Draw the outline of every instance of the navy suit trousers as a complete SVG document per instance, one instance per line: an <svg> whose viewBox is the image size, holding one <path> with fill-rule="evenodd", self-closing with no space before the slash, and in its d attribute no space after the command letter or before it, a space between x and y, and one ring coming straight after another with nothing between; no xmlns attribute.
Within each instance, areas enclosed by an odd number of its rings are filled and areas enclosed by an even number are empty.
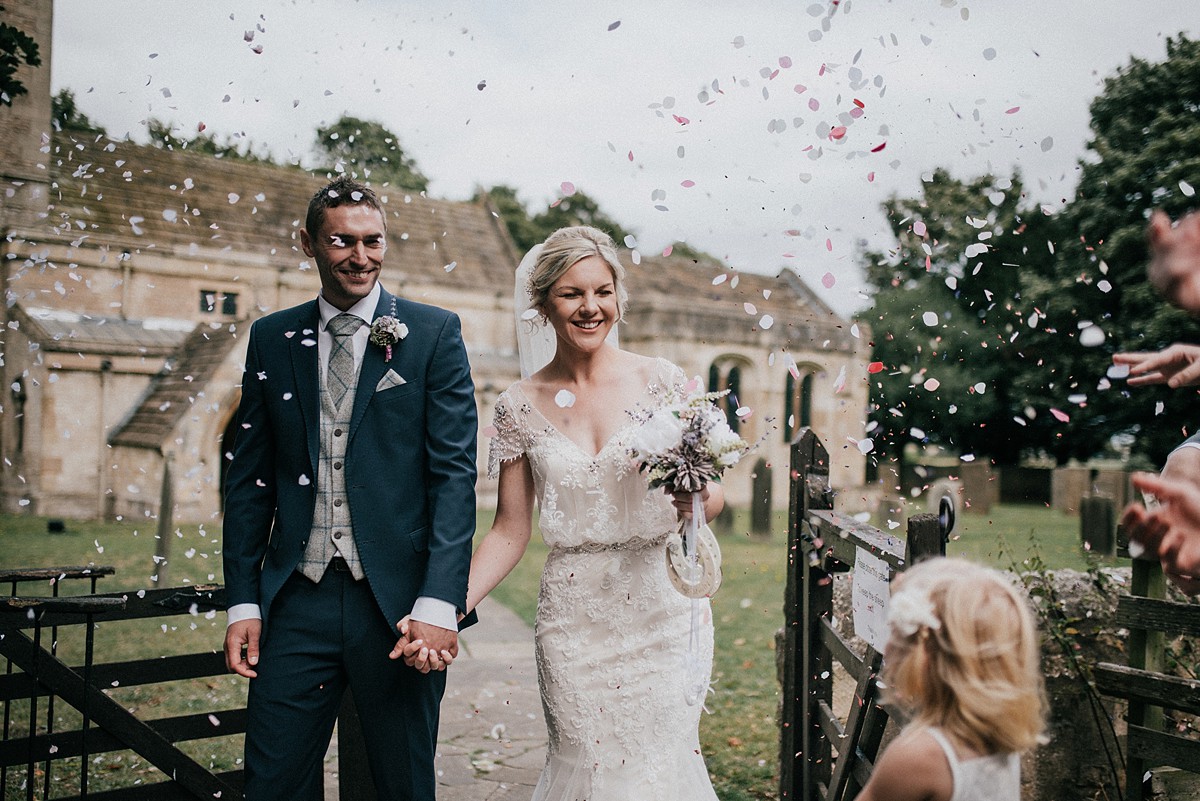
<svg viewBox="0 0 1200 801"><path fill-rule="evenodd" d="M368 762L380 801L430 801L436 796L434 763L439 707L445 688L445 672L421 673L387 656L399 636L383 616L367 582L330 568L318 585L296 572L287 581L272 604L269 627L256 669L258 676L250 681L246 743L245 798L249 801L320 801L324 798L322 762L345 689L349 684L367 739Z"/></svg>

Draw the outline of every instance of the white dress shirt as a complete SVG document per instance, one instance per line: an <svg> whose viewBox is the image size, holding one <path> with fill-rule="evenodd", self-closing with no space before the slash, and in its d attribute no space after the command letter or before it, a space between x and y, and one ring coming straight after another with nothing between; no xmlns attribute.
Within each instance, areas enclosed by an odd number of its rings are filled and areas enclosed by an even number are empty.
<svg viewBox="0 0 1200 801"><path fill-rule="evenodd" d="M371 292L345 312L360 317L365 323L352 336L352 349L356 375L360 368L369 338L369 328L374 319L382 288L377 282ZM411 613L411 619L450 630L457 630L457 610L453 604L437 598L422 596L417 599ZM327 329L329 321L343 312L318 295L319 318L318 349L319 368L323 376L327 370L334 337ZM235 604L227 610L228 625L247 619L261 619L261 609L257 603Z"/></svg>

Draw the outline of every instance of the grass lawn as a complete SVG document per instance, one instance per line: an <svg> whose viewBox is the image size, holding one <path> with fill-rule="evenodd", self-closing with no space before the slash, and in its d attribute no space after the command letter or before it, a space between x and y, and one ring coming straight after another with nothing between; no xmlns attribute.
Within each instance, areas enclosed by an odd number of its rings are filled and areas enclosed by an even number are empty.
<svg viewBox="0 0 1200 801"><path fill-rule="evenodd" d="M716 629L715 690L701 723L701 742L719 797L726 801L776 798L777 790L778 735L774 637L783 622L786 514L776 514L775 535L767 543L736 534L722 535L724 584L712 602ZM114 564L118 574L100 581L101 591L153 587L155 540L154 524L68 523L65 535L47 535L45 518L0 517L0 563L7 567L95 564ZM1079 548L1078 518L1037 506L996 506L988 513L961 515L948 552L1009 569L1035 556L1051 568L1085 568L1092 557ZM214 619L175 617L164 631L160 620L101 625L96 658L100 662L220 648L225 618L218 614ZM206 680L108 691L126 706L138 706L145 718L161 717L199 710L232 708L244 703L245 684L229 675ZM167 585L220 582L220 529L215 526L187 526L172 534ZM515 570L493 594L532 625L545 547L536 540ZM240 756L240 736L193 742L184 748L203 764L231 770ZM137 757L126 753L105 756L93 769L92 789L130 783L125 772ZM82 662L77 638L63 635L60 650L70 662ZM479 536L487 531L493 513L479 511ZM143 765L132 768L145 781L154 781L152 770ZM745 532L748 520L738 515L732 531ZM10 780L6 798L16 792ZM19 592L35 594L27 584Z"/></svg>

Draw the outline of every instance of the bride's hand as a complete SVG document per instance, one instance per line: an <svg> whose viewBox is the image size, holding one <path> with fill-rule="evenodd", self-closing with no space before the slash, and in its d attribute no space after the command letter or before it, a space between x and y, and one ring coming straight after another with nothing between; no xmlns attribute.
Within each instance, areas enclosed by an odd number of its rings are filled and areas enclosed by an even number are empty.
<svg viewBox="0 0 1200 801"><path fill-rule="evenodd" d="M693 493L684 491L672 492L665 487L663 491L672 496L672 502L681 518L690 519L692 515L692 497ZM710 497L709 485L706 483L700 492L700 496L702 504L706 504Z"/></svg>

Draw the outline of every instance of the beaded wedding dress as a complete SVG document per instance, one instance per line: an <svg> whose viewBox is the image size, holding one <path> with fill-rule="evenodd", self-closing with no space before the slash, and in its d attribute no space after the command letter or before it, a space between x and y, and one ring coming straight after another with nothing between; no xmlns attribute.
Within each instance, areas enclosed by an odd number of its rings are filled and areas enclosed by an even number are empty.
<svg viewBox="0 0 1200 801"><path fill-rule="evenodd" d="M549 550L539 592L535 639L539 683L549 736L547 760L532 801L625 801L639 797L661 801L717 801L699 748L698 725L702 702L690 706L685 699L685 663L689 647L691 601L674 591L667 577L664 553L667 535L678 528L678 518L668 496L660 490L651 491L629 456L629 441L638 423L631 420L593 456L557 430L527 398L521 382L513 385L497 399L488 475L497 476L500 463L525 455L531 464L540 511L540 529ZM660 358L641 408L653 409L686 380L679 368ZM699 655L706 687L712 663L713 627L707 598L702 603Z"/></svg>

